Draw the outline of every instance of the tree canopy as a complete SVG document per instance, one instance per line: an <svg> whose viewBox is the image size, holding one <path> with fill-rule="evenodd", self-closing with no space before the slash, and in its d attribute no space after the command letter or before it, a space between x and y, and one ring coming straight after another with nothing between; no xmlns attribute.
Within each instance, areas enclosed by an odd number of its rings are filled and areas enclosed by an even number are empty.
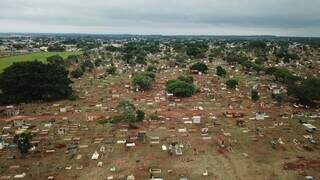
<svg viewBox="0 0 320 180"><path fill-rule="evenodd" d="M207 73L208 69L207 65L204 63L198 62L196 63L191 66L190 65L190 70L199 71L197 72Z"/></svg>
<svg viewBox="0 0 320 180"><path fill-rule="evenodd" d="M180 79L174 80L170 80L166 82L166 89L169 93L173 93L176 96L185 97L189 97L193 95L195 93L196 89L192 82L191 84L191 79L186 77L182 78L180 76ZM193 82L193 79L192 80Z"/></svg>
<svg viewBox="0 0 320 180"><path fill-rule="evenodd" d="M313 104L320 101L320 79L313 78L309 78L305 80L303 80L300 84L296 83L288 86L288 94L291 95L299 100L300 103L307 104Z"/></svg>
<svg viewBox="0 0 320 180"><path fill-rule="evenodd" d="M154 82L155 74L151 72L147 72L143 73L135 73L132 78L132 81L133 85L137 87L142 90L147 90L151 89L152 84L153 80Z"/></svg>
<svg viewBox="0 0 320 180"><path fill-rule="evenodd" d="M35 61L31 61L29 62L23 62L15 63L4 70L0 77L0 89L2 90L1 99L2 103L15 103L37 101L37 100L48 101L58 100L68 98L72 94L72 90L70 86L71 81L68 77L68 72L64 66L57 65L53 64L45 64L41 62Z"/></svg>

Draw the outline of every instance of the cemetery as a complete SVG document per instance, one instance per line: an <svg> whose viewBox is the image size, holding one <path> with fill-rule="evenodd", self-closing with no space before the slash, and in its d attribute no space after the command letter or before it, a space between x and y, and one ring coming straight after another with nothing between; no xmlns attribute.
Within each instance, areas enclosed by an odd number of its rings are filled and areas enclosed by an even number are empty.
<svg viewBox="0 0 320 180"><path fill-rule="evenodd" d="M106 67L97 68L84 74L81 78L73 78L72 88L78 97L74 100L62 100L54 102L39 102L23 103L0 107L0 179L109 179L140 180L144 179L165 180L178 179L182 180L245 179L301 179L308 177L320 178L320 147L319 142L320 108L309 108L300 104L274 99L271 94L281 94L285 86L281 83L276 83L272 77L252 75L255 71L246 69L237 64L231 66L222 58L215 58L211 64L207 58L199 60L208 66L205 72L188 68L193 64L188 62L186 67L175 66L171 67L168 61L161 61L156 65L155 76L148 88L143 88L146 79L150 79L145 66L128 66L121 61L112 61L113 65L119 73L115 75L104 73ZM190 80L196 91L184 97L184 84L190 84ZM224 68L227 73L224 78L214 74L218 65ZM253 101L250 93L253 88L259 91L259 100ZM226 81L233 78L238 80L234 88L230 88ZM168 81L173 81L172 92L168 92L166 88ZM30 141L24 144L19 141L23 138L29 138L28 134L32 135ZM133 74L138 72L141 77L132 82ZM97 55L98 50L90 53ZM120 106L125 102L126 107ZM191 76L192 80L186 76Z"/></svg>

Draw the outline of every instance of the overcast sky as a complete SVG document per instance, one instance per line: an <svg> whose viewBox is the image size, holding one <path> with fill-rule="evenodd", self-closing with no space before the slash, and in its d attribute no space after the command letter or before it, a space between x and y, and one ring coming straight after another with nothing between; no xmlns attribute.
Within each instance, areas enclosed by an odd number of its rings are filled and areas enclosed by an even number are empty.
<svg viewBox="0 0 320 180"><path fill-rule="evenodd" d="M85 33L130 34L161 34L224 35L276 35L299 36L320 36L320 0L0 0L0 32L40 32L63 33Z"/></svg>

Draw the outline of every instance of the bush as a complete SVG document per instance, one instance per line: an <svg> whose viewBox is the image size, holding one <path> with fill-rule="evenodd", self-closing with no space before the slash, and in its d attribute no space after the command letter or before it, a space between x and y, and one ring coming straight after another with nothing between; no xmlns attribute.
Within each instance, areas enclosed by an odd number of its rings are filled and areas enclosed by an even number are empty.
<svg viewBox="0 0 320 180"><path fill-rule="evenodd" d="M116 124L122 121L122 117L120 116L113 116L110 121L110 123L115 124Z"/></svg>
<svg viewBox="0 0 320 180"><path fill-rule="evenodd" d="M139 121L137 122L142 121L143 121L145 117L145 113L141 110L137 110L136 113L136 121Z"/></svg>
<svg viewBox="0 0 320 180"><path fill-rule="evenodd" d="M142 73L137 73L133 75L132 81L133 85L137 87L142 90L147 90L151 89L153 79L151 77L146 75Z"/></svg>
<svg viewBox="0 0 320 180"><path fill-rule="evenodd" d="M266 69L265 72L267 75L272 75L279 69L275 67L270 67Z"/></svg>
<svg viewBox="0 0 320 180"><path fill-rule="evenodd" d="M280 104L285 100L286 96L286 94L284 93L280 93L278 94L272 94L272 98L278 102Z"/></svg>
<svg viewBox="0 0 320 180"><path fill-rule="evenodd" d="M18 145L17 146L19 150L21 153L22 154L26 154L28 151L30 147L31 149L31 144L30 142L32 138L32 135L29 133L24 133L26 132L19 134L15 135L13 141L13 142Z"/></svg>
<svg viewBox="0 0 320 180"><path fill-rule="evenodd" d="M150 65L147 67L147 71L152 72L156 72L157 70L157 69L154 65Z"/></svg>
<svg viewBox="0 0 320 180"><path fill-rule="evenodd" d="M257 90L252 90L251 93L251 99L254 101L258 101L260 98L259 94Z"/></svg>
<svg viewBox="0 0 320 180"><path fill-rule="evenodd" d="M217 66L216 70L216 74L219 76L225 76L226 74L226 70L220 66Z"/></svg>
<svg viewBox="0 0 320 180"><path fill-rule="evenodd" d="M111 66L112 67L108 67L106 70L107 74L111 75L115 75L116 74L117 68L115 66Z"/></svg>
<svg viewBox="0 0 320 180"><path fill-rule="evenodd" d="M192 84L194 80L192 76L184 75L180 75L180 77L179 75L177 79L188 83Z"/></svg>
<svg viewBox="0 0 320 180"><path fill-rule="evenodd" d="M80 78L84 73L81 68L78 68L76 69L72 71L71 71L70 75L72 76L70 77L76 78Z"/></svg>
<svg viewBox="0 0 320 180"><path fill-rule="evenodd" d="M149 117L150 120L160 120L160 117L159 116L155 114L151 114Z"/></svg>
<svg viewBox="0 0 320 180"><path fill-rule="evenodd" d="M136 111L136 109L134 105L130 102L126 100L121 100L117 108L119 110L120 114L121 115L115 116L113 117L110 122L113 123L118 123L123 121L128 123L130 124L144 120L145 114L143 111L139 110Z"/></svg>
<svg viewBox="0 0 320 180"><path fill-rule="evenodd" d="M195 71L202 72L203 73L207 73L208 69L207 65L203 63L199 62L194 64L190 67L190 70Z"/></svg>
<svg viewBox="0 0 320 180"><path fill-rule="evenodd" d="M152 72L148 71L141 74L145 75L143 76L147 76L150 77L154 82L156 75L156 74Z"/></svg>
<svg viewBox="0 0 320 180"><path fill-rule="evenodd" d="M172 93L176 96L184 97L188 97L192 96L195 92L195 90L196 90L194 85L186 82L185 81L177 80L171 80L166 83L166 90L170 93Z"/></svg>
<svg viewBox="0 0 320 180"><path fill-rule="evenodd" d="M238 80L234 79L231 79L227 81L226 84L228 89L235 89L236 88L238 84Z"/></svg>
<svg viewBox="0 0 320 180"><path fill-rule="evenodd" d="M51 64L45 64L41 62L35 61L29 62L23 62L15 63L4 70L0 77L0 88L2 91L2 99L1 97L3 103L12 103L29 102L38 100L49 101L58 100L68 98L72 94L72 90L70 86L71 81L68 77L68 72L64 66L57 65Z"/></svg>

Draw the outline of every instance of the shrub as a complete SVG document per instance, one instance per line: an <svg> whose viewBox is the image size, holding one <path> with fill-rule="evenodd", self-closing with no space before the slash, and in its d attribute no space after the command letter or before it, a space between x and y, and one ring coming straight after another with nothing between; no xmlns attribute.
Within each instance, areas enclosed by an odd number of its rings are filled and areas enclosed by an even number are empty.
<svg viewBox="0 0 320 180"><path fill-rule="evenodd" d="M226 74L226 70L220 66L217 66L216 70L216 74L219 76L225 76Z"/></svg>
<svg viewBox="0 0 320 180"><path fill-rule="evenodd" d="M157 70L157 69L154 65L150 65L147 67L147 71L152 72L156 72Z"/></svg>
<svg viewBox="0 0 320 180"><path fill-rule="evenodd" d="M226 83L228 89L235 89L236 88L238 84L238 80L234 79L229 79Z"/></svg>
<svg viewBox="0 0 320 180"><path fill-rule="evenodd" d="M257 90L252 90L251 93L251 99L254 101L258 101L260 98L259 94Z"/></svg>
<svg viewBox="0 0 320 180"><path fill-rule="evenodd" d="M192 84L194 80L192 76L184 75L180 75L180 77L179 75L177 79L183 81L187 82L188 83Z"/></svg>
<svg viewBox="0 0 320 180"><path fill-rule="evenodd" d="M143 76L148 76L149 77L154 81L156 76L155 73L148 71L141 74L145 75Z"/></svg>
<svg viewBox="0 0 320 180"><path fill-rule="evenodd" d="M21 153L22 154L26 154L28 151L30 147L31 149L31 144L30 142L32 138L32 135L29 133L24 133L26 132L19 134L15 135L13 141L13 142L18 145L17 146L19 150Z"/></svg>
<svg viewBox="0 0 320 180"><path fill-rule="evenodd" d="M121 100L117 108L119 110L120 114L121 115L115 116L113 117L110 122L115 124L123 121L126 122L130 124L144 120L145 114L144 112L140 110L136 110L135 106L130 102L126 100Z"/></svg>
<svg viewBox="0 0 320 180"><path fill-rule="evenodd" d="M208 69L207 65L203 63L199 62L194 64L190 67L190 70L201 72L203 73L207 73Z"/></svg>
<svg viewBox="0 0 320 180"><path fill-rule="evenodd" d="M279 69L275 67L270 67L266 69L265 72L265 73L269 75L273 75L274 73L275 72Z"/></svg>
<svg viewBox="0 0 320 180"><path fill-rule="evenodd" d="M148 76L143 73L137 73L133 75L132 81L133 85L137 87L142 90L149 90L151 88L153 79L149 76Z"/></svg>
<svg viewBox="0 0 320 180"><path fill-rule="evenodd" d="M171 80L166 83L166 89L169 93L173 93L175 96L188 97L192 96L195 92L195 90L196 90L194 85L186 82L185 81L177 80Z"/></svg>
<svg viewBox="0 0 320 180"><path fill-rule="evenodd" d="M281 68L282 69L278 69L272 74L275 76L276 80L285 82L286 83L292 83L300 79L298 78L300 77L298 77L294 75L287 69Z"/></svg>
<svg viewBox="0 0 320 180"><path fill-rule="evenodd" d="M137 110L136 113L136 121L139 121L137 122L142 121L143 121L145 117L145 113L141 110Z"/></svg>
<svg viewBox="0 0 320 180"><path fill-rule="evenodd" d="M280 93L278 94L272 94L272 98L278 102L280 104L285 100L286 96L286 94L284 93Z"/></svg>
<svg viewBox="0 0 320 180"><path fill-rule="evenodd" d="M159 116L155 114L151 114L150 116L149 114L149 119L152 120L160 120L160 117Z"/></svg>
<svg viewBox="0 0 320 180"><path fill-rule="evenodd" d="M114 66L110 66L112 67L108 67L106 70L106 73L110 75L115 75L117 70L118 69Z"/></svg>

